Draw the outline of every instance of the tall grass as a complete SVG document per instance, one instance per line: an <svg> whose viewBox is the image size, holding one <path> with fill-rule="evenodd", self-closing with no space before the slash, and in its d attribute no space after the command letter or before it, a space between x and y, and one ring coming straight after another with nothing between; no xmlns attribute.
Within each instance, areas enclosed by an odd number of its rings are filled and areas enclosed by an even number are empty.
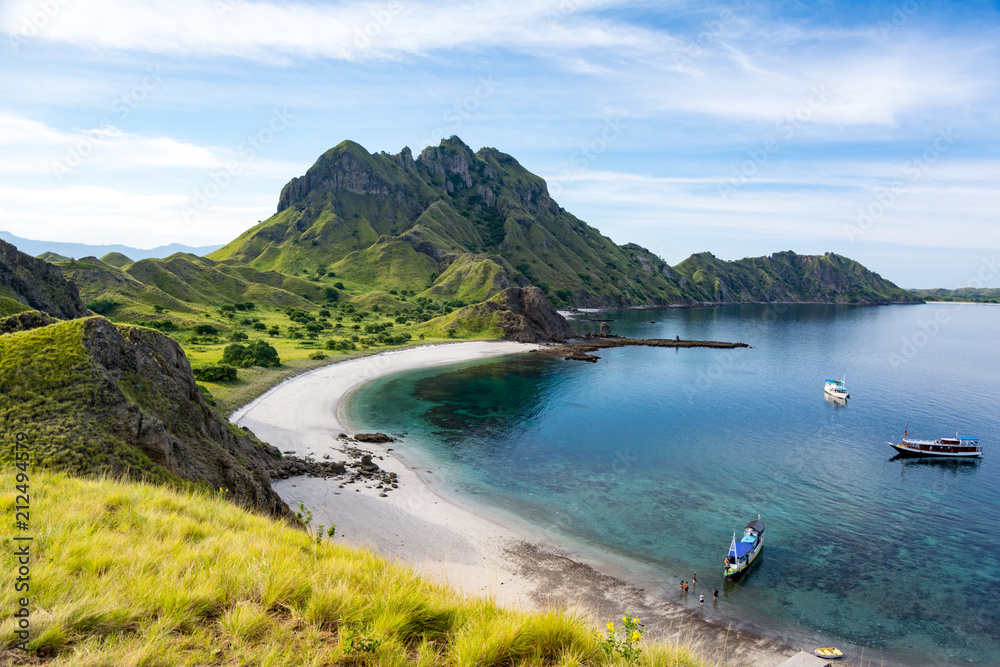
<svg viewBox="0 0 1000 667"><path fill-rule="evenodd" d="M417 576L410 568L364 550L326 542L319 544L302 530L241 509L207 492L180 492L158 486L109 480L86 480L38 470L31 479L31 651L55 665L363 665L606 665L589 626L581 617L563 612L530 613L503 608L486 599L469 598ZM0 638L7 649L16 644L14 611L19 594L11 584L0 589ZM703 663L683 649L652 645L645 655L644 664L700 667ZM6 516L12 516L15 499L13 473L1 473L0 501ZM12 530L0 528L3 553L13 554Z"/></svg>

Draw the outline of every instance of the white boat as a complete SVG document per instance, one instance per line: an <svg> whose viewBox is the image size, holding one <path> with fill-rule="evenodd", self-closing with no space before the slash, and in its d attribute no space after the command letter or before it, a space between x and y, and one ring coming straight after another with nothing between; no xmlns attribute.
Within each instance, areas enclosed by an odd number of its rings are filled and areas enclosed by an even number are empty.
<svg viewBox="0 0 1000 667"><path fill-rule="evenodd" d="M825 393L835 398L846 399L850 397L845 385L844 380L836 380L826 379L824 389Z"/></svg>
<svg viewBox="0 0 1000 667"><path fill-rule="evenodd" d="M887 443L903 456L958 458L982 458L982 451L978 437L964 436L944 437L933 441L912 439L907 438L908 430L904 430L904 435L901 444Z"/></svg>

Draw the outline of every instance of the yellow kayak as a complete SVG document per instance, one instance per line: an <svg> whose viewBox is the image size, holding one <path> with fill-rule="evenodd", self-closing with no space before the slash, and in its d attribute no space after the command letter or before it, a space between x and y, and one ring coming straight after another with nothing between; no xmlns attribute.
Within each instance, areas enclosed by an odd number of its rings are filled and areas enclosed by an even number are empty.
<svg viewBox="0 0 1000 667"><path fill-rule="evenodd" d="M823 658L835 659L843 657L843 652L836 648L829 647L827 648L818 648L814 650L814 654Z"/></svg>

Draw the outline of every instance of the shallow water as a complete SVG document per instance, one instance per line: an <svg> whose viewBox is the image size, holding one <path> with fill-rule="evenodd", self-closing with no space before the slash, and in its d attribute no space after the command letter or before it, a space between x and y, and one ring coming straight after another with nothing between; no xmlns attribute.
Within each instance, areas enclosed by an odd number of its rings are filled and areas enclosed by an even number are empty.
<svg viewBox="0 0 1000 667"><path fill-rule="evenodd" d="M670 600L677 582L697 572L701 593L718 587L723 599L706 616L745 620L771 634L844 641L866 649L866 657L918 664L1000 664L1000 416L1000 306L931 304L887 307L807 306L752 306L603 313L615 333L631 336L741 341L754 347L736 350L631 348L598 351L600 362L589 364L522 355L408 372L373 381L352 394L345 411L357 426L407 434L405 444L434 462L449 490L513 512L564 544L636 559L632 578L659 585ZM960 432L981 437L987 456L978 462L899 460L885 442L899 439L907 423L912 436L934 438ZM730 539L760 512L767 527L763 557L741 581L724 583L720 567ZM845 376L852 397L845 404L823 395L823 379ZM578 330L597 329L599 323L579 322Z"/></svg>

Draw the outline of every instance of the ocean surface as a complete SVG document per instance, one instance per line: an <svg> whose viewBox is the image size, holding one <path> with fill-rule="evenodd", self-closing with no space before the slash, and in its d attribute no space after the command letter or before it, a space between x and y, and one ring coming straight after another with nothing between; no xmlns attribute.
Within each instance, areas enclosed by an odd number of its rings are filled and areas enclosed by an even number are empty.
<svg viewBox="0 0 1000 667"><path fill-rule="evenodd" d="M919 306L862 307L807 305L738 306L660 311L605 311L585 317L609 318L613 333L630 336L746 342L750 350L627 348L600 351L597 364L519 355L397 374L363 385L343 407L352 425L406 435L399 449L434 467L434 479L449 493L512 513L571 552L584 553L669 600L697 609L697 595L680 596L678 582L697 572L700 593L720 589L720 602L697 613L783 639L865 651L865 660L922 665L1000 665L1000 306L927 303ZM898 459L886 441L899 441L907 425L912 437L980 436L986 453L981 461ZM766 526L763 555L743 579L727 583L720 572L730 539L760 513ZM844 403L824 396L823 380L845 378L851 397ZM599 323L575 321L578 330L597 330Z"/></svg>

